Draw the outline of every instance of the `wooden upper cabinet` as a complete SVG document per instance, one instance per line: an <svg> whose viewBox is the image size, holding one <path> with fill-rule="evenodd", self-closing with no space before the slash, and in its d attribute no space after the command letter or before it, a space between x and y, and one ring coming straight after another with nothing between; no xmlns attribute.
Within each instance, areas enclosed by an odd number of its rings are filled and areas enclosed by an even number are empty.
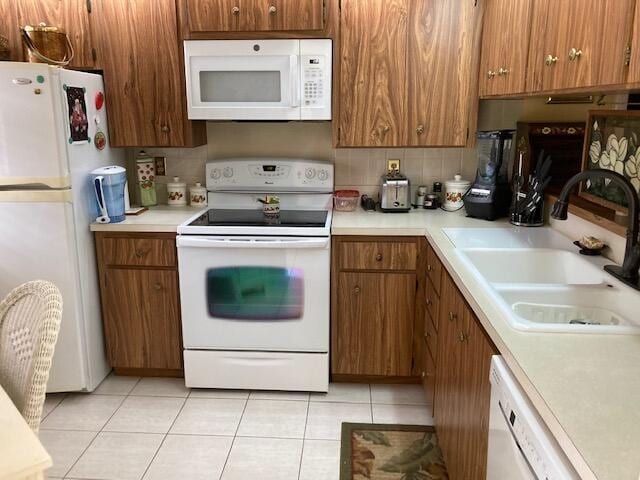
<svg viewBox="0 0 640 480"><path fill-rule="evenodd" d="M528 92L549 91L624 83L627 75L625 52L629 44L633 11L633 0L535 0L533 11L527 87Z"/></svg>
<svg viewBox="0 0 640 480"><path fill-rule="evenodd" d="M191 146L206 142L204 125L187 121L186 114L183 63L177 30L175 1L171 0L93 0L92 24L94 32L99 67L103 69L109 118L110 142L114 147L135 146Z"/></svg>
<svg viewBox="0 0 640 480"><path fill-rule="evenodd" d="M320 30L324 28L324 0L186 0L188 29L192 32L219 32L284 31Z"/></svg>
<svg viewBox="0 0 640 480"><path fill-rule="evenodd" d="M75 53L69 67L88 68L93 67L95 63L92 54L92 39L89 24L89 14L86 0L18 0L14 3L17 7L18 22L20 26L31 25L37 25L41 23L45 23L50 26L59 27L67 33ZM16 0L4 0L9 2L13 2Z"/></svg>
<svg viewBox="0 0 640 480"><path fill-rule="evenodd" d="M477 104L477 74L483 3L472 0L444 1L439 0L413 0L409 2L407 80L406 98L408 105L408 127L406 131L406 146L466 146L470 116L477 112Z"/></svg>
<svg viewBox="0 0 640 480"><path fill-rule="evenodd" d="M0 18L2 19L2 23L0 26L0 35L3 35L8 41L7 49L9 49L10 61L22 61L22 48L19 30L19 26L17 4L12 0L0 0Z"/></svg>
<svg viewBox="0 0 640 480"><path fill-rule="evenodd" d="M407 21L409 0L342 0L340 52L340 135L339 142L341 146L397 146L405 143L406 103L405 95L406 81Z"/></svg>
<svg viewBox="0 0 640 480"><path fill-rule="evenodd" d="M483 97L495 95L506 95L520 93L525 91L533 0L487 0L483 28L481 49L479 96Z"/></svg>

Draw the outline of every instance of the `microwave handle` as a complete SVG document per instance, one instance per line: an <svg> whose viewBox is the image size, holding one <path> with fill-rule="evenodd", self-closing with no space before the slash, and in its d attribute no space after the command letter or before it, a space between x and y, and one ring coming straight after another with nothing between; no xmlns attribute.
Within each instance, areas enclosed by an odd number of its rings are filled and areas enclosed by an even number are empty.
<svg viewBox="0 0 640 480"><path fill-rule="evenodd" d="M300 98L299 100L300 92L302 87L301 83L302 81L298 66L298 62L299 58L297 55L290 55L290 60L289 64L290 70L290 75L289 75L291 86L291 107L295 108L299 107Z"/></svg>

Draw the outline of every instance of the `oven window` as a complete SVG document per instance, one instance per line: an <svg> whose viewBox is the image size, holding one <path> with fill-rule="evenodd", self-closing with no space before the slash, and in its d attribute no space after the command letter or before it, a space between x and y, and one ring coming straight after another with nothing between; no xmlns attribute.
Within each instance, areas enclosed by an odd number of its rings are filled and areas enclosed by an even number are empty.
<svg viewBox="0 0 640 480"><path fill-rule="evenodd" d="M304 304L304 283L302 270L273 267L246 266L213 268L207 270L207 299L209 316L217 318L249 320L279 320L298 319L303 316Z"/></svg>
<svg viewBox="0 0 640 480"><path fill-rule="evenodd" d="M202 102L281 102L281 71L200 71L200 92Z"/></svg>

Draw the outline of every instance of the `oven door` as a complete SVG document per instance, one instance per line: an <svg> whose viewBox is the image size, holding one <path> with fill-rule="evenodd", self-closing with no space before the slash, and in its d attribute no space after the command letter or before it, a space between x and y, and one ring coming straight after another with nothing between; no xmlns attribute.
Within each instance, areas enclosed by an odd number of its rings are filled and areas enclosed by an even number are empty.
<svg viewBox="0 0 640 480"><path fill-rule="evenodd" d="M184 349L244 350L307 352L327 352L329 340L330 238L178 236L178 248Z"/></svg>
<svg viewBox="0 0 640 480"><path fill-rule="evenodd" d="M188 107L188 115L189 119L222 120L301 120L300 95L300 40L215 40L213 41L185 41L185 61Z"/></svg>

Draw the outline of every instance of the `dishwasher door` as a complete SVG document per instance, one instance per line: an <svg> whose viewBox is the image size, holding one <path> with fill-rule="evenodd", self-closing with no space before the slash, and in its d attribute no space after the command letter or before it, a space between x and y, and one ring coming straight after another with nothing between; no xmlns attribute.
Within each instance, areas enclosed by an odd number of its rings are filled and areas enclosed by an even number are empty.
<svg viewBox="0 0 640 480"><path fill-rule="evenodd" d="M488 448L487 480L580 480L578 476L558 444L502 358L498 354L492 358L490 378L491 384L491 399Z"/></svg>

